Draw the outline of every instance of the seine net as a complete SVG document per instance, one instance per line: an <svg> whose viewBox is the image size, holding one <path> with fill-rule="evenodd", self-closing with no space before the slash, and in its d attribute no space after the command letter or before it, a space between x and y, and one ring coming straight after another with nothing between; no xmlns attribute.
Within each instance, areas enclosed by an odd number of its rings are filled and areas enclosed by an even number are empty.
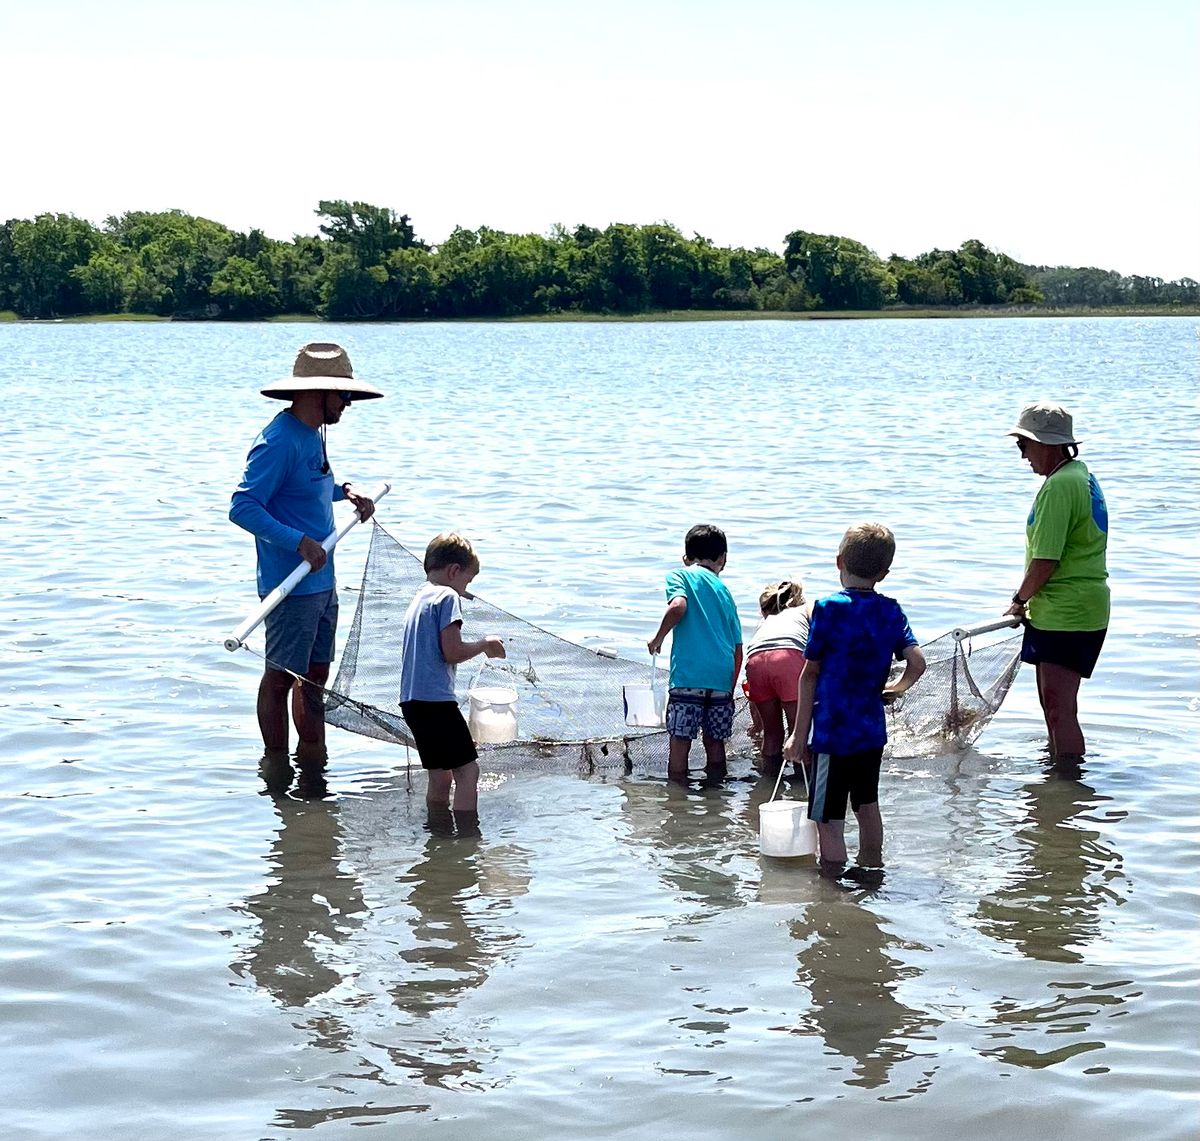
<svg viewBox="0 0 1200 1141"><path fill-rule="evenodd" d="M479 746L485 769L562 769L586 772L608 769L658 774L666 771L668 740L664 729L631 727L625 723L624 685L650 685L652 667L575 644L523 620L476 596L462 601L468 631L498 635L506 643L507 659L465 663L457 671L457 697L466 714L470 707L467 691L474 686L503 686L516 690L517 737L513 741ZM425 580L422 561L375 522L353 622L334 682L326 695L326 721L332 726L410 747L413 741L399 709L402 628L408 603ZM890 748L894 755L934 754L964 747L978 736L1003 699L1018 667L1019 638L977 651L947 635L926 646L928 673L889 711ZM750 757L754 750L749 703L739 694L730 757ZM655 685L666 686L666 670L657 670Z"/></svg>
<svg viewBox="0 0 1200 1141"><path fill-rule="evenodd" d="M976 740L1001 705L1020 667L1021 634L1012 635L1011 628L1003 637L987 640L985 636L960 638L949 632L922 646L928 668L920 680L888 708L889 748L894 756L927 756L965 749ZM892 675L898 676L903 666L895 666Z"/></svg>

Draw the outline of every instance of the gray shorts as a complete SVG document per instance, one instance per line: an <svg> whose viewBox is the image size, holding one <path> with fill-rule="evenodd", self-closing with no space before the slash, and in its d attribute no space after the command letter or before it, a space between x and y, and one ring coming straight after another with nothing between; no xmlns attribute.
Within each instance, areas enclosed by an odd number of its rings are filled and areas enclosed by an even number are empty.
<svg viewBox="0 0 1200 1141"><path fill-rule="evenodd" d="M313 594L289 595L265 619L266 645L265 654L268 668L287 671L304 677L314 665L329 663L333 660L338 612L336 590L330 590Z"/></svg>
<svg viewBox="0 0 1200 1141"><path fill-rule="evenodd" d="M728 691L685 688L676 688L669 691L666 718L666 728L671 736L694 740L702 731L705 738L717 741L725 741L731 738L733 729L734 709L732 694Z"/></svg>

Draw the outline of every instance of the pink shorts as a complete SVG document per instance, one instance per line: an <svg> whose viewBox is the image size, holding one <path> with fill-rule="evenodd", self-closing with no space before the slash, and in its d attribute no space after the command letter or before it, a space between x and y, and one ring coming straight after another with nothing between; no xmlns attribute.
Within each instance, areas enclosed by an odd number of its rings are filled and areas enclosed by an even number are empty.
<svg viewBox="0 0 1200 1141"><path fill-rule="evenodd" d="M747 695L752 702L765 702L777 699L784 703L796 702L799 677L806 660L802 652L796 649L775 649L760 651L748 657L746 667Z"/></svg>

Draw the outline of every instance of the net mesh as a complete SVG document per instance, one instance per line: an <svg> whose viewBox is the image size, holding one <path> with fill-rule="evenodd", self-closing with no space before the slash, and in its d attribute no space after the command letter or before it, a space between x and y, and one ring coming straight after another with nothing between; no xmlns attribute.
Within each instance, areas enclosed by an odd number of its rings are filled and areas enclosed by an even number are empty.
<svg viewBox="0 0 1200 1141"><path fill-rule="evenodd" d="M487 769L554 769L587 772L606 769L657 774L667 771L667 732L626 725L623 686L651 684L651 667L574 644L477 597L463 600L464 623L469 629L502 637L509 657L460 667L457 673L457 698L467 714L471 687L500 685L517 690L517 740L480 746L481 764ZM326 720L331 726L410 747L413 741L399 709L402 628L407 605L426 579L421 560L375 522L355 614L334 682L326 694ZM1019 636L976 648L947 634L924 647L928 663L926 675L889 710L889 750L894 756L932 755L964 747L974 741L1000 705L1019 667ZM728 747L731 758L754 755L749 701L738 695L733 737ZM655 685L666 686L666 670L656 671Z"/></svg>

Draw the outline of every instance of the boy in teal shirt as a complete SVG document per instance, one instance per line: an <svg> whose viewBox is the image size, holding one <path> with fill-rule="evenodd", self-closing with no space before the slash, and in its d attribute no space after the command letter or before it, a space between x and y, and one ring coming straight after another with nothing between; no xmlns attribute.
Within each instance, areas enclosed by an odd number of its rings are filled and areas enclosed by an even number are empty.
<svg viewBox="0 0 1200 1141"><path fill-rule="evenodd" d="M727 562L727 541L724 532L712 525L696 525L685 535L684 569L669 572L666 578L667 607L655 636L646 644L651 655L658 655L667 634L673 631L666 726L670 735L668 779L686 783L691 742L702 732L706 759L706 776L718 780L726 773L726 742L732 735L734 710L733 688L742 666L742 628L730 590L718 579Z"/></svg>

